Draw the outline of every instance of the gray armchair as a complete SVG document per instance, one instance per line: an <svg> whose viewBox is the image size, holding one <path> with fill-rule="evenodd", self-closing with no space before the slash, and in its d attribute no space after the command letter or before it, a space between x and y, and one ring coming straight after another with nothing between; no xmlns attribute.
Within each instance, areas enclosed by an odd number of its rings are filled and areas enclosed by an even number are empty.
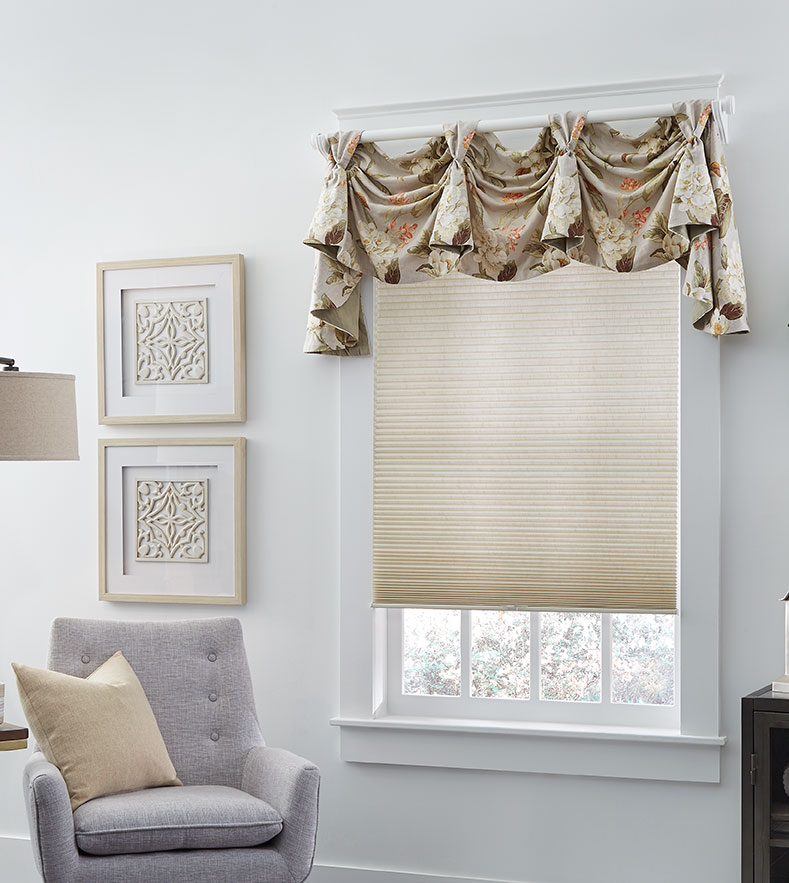
<svg viewBox="0 0 789 883"><path fill-rule="evenodd" d="M55 619L51 634L49 668L72 675L85 677L120 649L137 674L152 706L171 758L184 787L165 787L93 799L71 812L66 786L60 771L36 751L25 768L24 783L30 829L37 869L46 883L302 883L312 868L317 825L319 772L314 765L284 750L265 747L257 718L240 623L234 618L173 622L122 622L68 619Z"/></svg>

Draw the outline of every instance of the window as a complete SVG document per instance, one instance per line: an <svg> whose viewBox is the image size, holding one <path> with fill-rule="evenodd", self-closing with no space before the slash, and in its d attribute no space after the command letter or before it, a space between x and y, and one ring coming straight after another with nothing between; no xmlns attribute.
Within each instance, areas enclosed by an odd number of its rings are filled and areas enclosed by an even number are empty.
<svg viewBox="0 0 789 883"><path fill-rule="evenodd" d="M395 713L459 717L677 726L674 615L609 611L676 607L679 353L677 270L672 266L629 278L575 265L536 280L501 288L456 276L419 286L379 287L375 310L374 599L380 606L410 605L388 613L387 706ZM413 609L422 600L436 609Z"/></svg>
<svg viewBox="0 0 789 883"><path fill-rule="evenodd" d="M675 615L572 612L535 612L408 609L387 611L388 627L388 708L391 713L485 720L530 720L676 728L679 722L676 677Z"/></svg>
<svg viewBox="0 0 789 883"><path fill-rule="evenodd" d="M472 619L482 614L467 609L459 613L461 696L435 696L403 691L403 616L412 614L399 609L369 609L375 569L373 559L374 384L373 359L338 359L341 405L339 414L340 502L340 713L331 722L340 728L340 757L348 761L715 782L719 780L719 748L725 741L718 731L719 551L720 468L719 453L719 344L691 327L691 300L680 298L680 450L681 509L679 522L680 576L677 584L679 616L660 614L656 622L674 623L674 653L669 652L670 631L662 631L663 653L648 660L613 629L636 622L637 613L600 612L601 648L600 702L540 699L539 620L550 610L489 612L491 619L528 618L529 660L526 668L523 647L527 631L498 638L504 664L498 664L493 635L473 646L480 651L472 670ZM632 674L651 666L651 683L666 685L671 679L669 657L674 663L674 705L647 702L643 679ZM373 282L364 286L365 313L374 320ZM501 690L525 691L527 678L530 699L502 698ZM475 695L491 689L489 672L495 666L498 696ZM411 688L418 689L418 666L411 666ZM641 702L619 702L627 690ZM631 648L625 657L614 647L623 642ZM652 320L648 309L642 319ZM584 330L580 316L576 328Z"/></svg>

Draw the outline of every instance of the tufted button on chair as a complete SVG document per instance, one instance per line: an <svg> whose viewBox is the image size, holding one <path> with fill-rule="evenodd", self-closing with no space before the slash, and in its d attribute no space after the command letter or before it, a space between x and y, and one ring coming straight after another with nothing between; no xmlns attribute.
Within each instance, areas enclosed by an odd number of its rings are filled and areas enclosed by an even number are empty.
<svg viewBox="0 0 789 883"><path fill-rule="evenodd" d="M232 618L173 622L118 622L57 618L51 630L49 668L84 678L120 649L137 674L152 707L182 787L157 788L98 798L81 805L72 815L65 783L59 770L36 751L25 768L24 779L30 830L37 867L45 883L296 883L305 880L312 868L317 825L319 773L314 765L285 750L266 747L258 724L240 622Z"/></svg>

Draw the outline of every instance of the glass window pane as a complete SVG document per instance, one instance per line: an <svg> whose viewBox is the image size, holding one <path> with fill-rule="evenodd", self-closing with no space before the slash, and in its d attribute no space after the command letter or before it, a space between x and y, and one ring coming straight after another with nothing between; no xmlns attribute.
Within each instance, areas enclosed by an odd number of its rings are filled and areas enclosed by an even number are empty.
<svg viewBox="0 0 789 883"><path fill-rule="evenodd" d="M403 692L407 694L460 696L461 653L460 642L460 610L435 610L409 609L403 611Z"/></svg>
<svg viewBox="0 0 789 883"><path fill-rule="evenodd" d="M540 699L548 700L601 702L601 614L588 613L551 612L540 614Z"/></svg>
<svg viewBox="0 0 789 883"><path fill-rule="evenodd" d="M615 703L633 703L657 705L674 705L674 679L675 643L674 630L675 616L669 615L634 614L611 614L612 642L611 701Z"/></svg>
<svg viewBox="0 0 789 883"><path fill-rule="evenodd" d="M528 699L530 670L529 649L529 635L530 613L490 611L474 611L471 616L471 693L474 697Z"/></svg>

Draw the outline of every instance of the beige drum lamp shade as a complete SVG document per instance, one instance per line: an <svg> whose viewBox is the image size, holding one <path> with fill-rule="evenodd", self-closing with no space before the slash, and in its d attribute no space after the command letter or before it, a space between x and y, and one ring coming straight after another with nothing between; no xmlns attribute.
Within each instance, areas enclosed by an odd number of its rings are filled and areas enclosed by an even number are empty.
<svg viewBox="0 0 789 883"><path fill-rule="evenodd" d="M0 460L79 460L75 394L75 379L73 375L23 372L12 370L0 370Z"/></svg>

